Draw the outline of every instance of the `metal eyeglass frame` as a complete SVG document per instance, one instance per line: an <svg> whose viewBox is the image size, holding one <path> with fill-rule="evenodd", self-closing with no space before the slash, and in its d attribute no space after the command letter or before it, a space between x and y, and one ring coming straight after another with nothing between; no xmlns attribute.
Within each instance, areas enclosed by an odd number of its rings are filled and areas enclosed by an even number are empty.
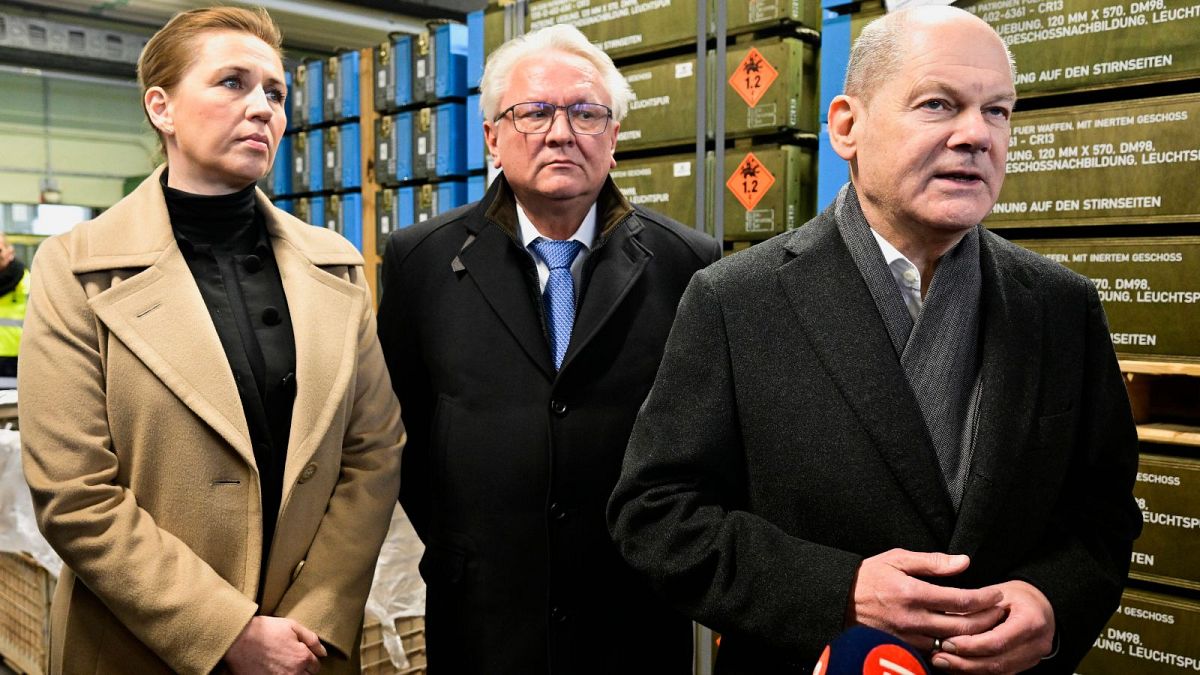
<svg viewBox="0 0 1200 675"><path fill-rule="evenodd" d="M513 112L512 118L514 129L520 133L528 135L535 135L546 134L553 128L554 118L559 110L565 111L568 125L573 133L583 135L599 135L605 132L613 116L611 108L603 104L587 102L576 103L563 106L555 105L547 102L535 101L528 101L515 103L494 117L493 122L496 122ZM547 128L541 131L525 131L518 127L514 111L516 107L531 104L550 107L554 108L554 114L550 119ZM595 106L605 109L604 127L597 131L588 132L576 129L571 114L571 108L582 105Z"/></svg>

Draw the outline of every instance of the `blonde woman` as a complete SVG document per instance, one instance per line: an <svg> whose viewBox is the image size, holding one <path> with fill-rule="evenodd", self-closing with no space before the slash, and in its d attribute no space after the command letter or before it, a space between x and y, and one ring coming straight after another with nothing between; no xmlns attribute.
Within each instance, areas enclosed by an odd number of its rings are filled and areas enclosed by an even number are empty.
<svg viewBox="0 0 1200 675"><path fill-rule="evenodd" d="M149 41L138 63L146 114L161 140L168 162L103 215L43 244L37 259L19 377L25 465L41 528L66 564L53 602L51 662L54 673L207 673L218 668L244 673L358 672L357 645L374 563L396 501L402 425L375 335L375 326L359 253L333 232L311 227L274 208L253 184L270 169L284 126L285 87L278 30L264 11L212 7L179 14Z"/></svg>

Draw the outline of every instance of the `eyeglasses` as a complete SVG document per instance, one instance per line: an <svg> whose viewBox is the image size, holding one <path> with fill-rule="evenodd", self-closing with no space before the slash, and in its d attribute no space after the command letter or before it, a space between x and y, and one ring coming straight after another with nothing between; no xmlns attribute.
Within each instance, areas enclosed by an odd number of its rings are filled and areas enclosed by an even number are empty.
<svg viewBox="0 0 1200 675"><path fill-rule="evenodd" d="M526 134L539 134L546 133L551 129L557 110L565 110L569 126L574 133L586 135L597 135L604 132L612 115L611 109L605 105L594 103L577 103L566 106L558 106L544 102L525 102L514 104L493 118L495 123L511 112L514 128L519 132Z"/></svg>

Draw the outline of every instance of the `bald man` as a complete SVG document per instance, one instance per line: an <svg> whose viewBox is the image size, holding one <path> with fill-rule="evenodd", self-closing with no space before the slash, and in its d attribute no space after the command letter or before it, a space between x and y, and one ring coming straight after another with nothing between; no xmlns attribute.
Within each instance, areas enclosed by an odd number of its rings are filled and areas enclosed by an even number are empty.
<svg viewBox="0 0 1200 675"><path fill-rule="evenodd" d="M1013 59L989 25L954 7L923 7L890 14L867 27L852 49L844 94L831 101L828 117L832 146L850 165L851 180L828 209L808 224L698 272L682 299L657 379L634 427L622 474L608 508L610 530L627 560L676 606L723 635L716 671L721 674L803 672L832 637L855 623L883 629L928 652L935 666L953 672L1072 672L1117 605L1141 518L1132 496L1137 457L1135 428L1097 293L1087 279L1003 240L980 226L1001 192L1015 96Z"/></svg>

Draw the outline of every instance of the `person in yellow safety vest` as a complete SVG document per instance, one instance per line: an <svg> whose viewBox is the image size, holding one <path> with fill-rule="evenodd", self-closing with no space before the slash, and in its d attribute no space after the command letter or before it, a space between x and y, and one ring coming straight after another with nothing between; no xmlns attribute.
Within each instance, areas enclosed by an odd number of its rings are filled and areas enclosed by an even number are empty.
<svg viewBox="0 0 1200 675"><path fill-rule="evenodd" d="M17 376L17 360L29 292L29 273L22 261L15 256L13 247L6 240L4 234L0 231L0 376L13 377Z"/></svg>

